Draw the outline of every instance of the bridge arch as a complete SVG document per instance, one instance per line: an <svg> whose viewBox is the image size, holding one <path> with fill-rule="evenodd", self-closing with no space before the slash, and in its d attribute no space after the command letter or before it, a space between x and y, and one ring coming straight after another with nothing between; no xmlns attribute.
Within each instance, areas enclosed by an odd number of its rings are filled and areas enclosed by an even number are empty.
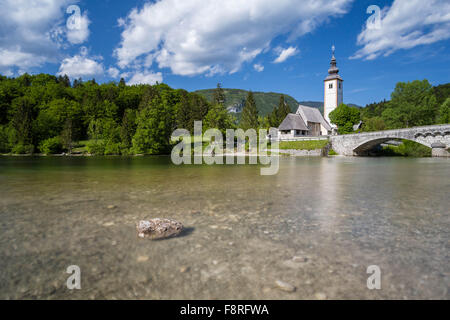
<svg viewBox="0 0 450 320"><path fill-rule="evenodd" d="M369 150L377 145L390 140L407 140L416 142L432 149L433 156L450 156L450 152L448 152L450 145L450 124L436 125L399 129L371 132L367 132L354 134L331 136L330 138L333 148L338 154L347 156L362 155L367 155Z"/></svg>
<svg viewBox="0 0 450 320"><path fill-rule="evenodd" d="M369 139L355 146L353 150L353 154L359 156L361 156L368 155L369 151L376 147L376 146L392 140L406 140L418 143L425 146L431 149L431 145L426 143L426 142L414 139L409 139L396 137L392 136L393 137L387 136L389 137L377 138Z"/></svg>

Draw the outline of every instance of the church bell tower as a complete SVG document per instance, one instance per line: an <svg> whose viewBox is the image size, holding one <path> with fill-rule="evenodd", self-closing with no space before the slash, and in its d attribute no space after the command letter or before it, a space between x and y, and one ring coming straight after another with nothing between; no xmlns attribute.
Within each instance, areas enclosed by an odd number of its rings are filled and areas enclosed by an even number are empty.
<svg viewBox="0 0 450 320"><path fill-rule="evenodd" d="M339 74L339 69L337 66L335 55L335 47L333 44L332 51L332 57L330 65L332 65L328 71L328 75L324 81L325 90L324 91L324 117L329 124L335 129L337 129L335 125L331 123L329 116L330 113L343 103L343 80Z"/></svg>

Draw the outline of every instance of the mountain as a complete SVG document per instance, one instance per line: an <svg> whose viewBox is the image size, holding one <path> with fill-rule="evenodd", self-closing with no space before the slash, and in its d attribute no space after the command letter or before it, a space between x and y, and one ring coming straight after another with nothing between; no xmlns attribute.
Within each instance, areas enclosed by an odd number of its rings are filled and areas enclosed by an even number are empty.
<svg viewBox="0 0 450 320"><path fill-rule="evenodd" d="M270 92L269 93L261 92L253 92L254 97L258 110L260 116L265 116L271 112L272 112L273 108L278 106L280 97L283 94ZM249 91L238 89L227 89L223 88L226 100L225 104L228 110L233 113L241 113L245 103ZM203 90L199 90L194 92L205 97L207 100L212 101L213 99L213 94L215 89L207 89ZM286 101L294 113L297 109L299 104L293 97L284 94Z"/></svg>
<svg viewBox="0 0 450 320"><path fill-rule="evenodd" d="M279 103L280 96L284 95L286 101L290 107L292 112L296 112L299 104L319 109L323 114L323 102L313 101L303 101L299 102L291 96L285 94L269 92L253 92L253 93L258 110L260 116L265 116L271 112ZM226 106L230 113L241 113L245 103L249 91L238 89L224 89L226 100ZM214 89L197 90L194 92L201 95L211 102L213 98ZM351 106L362 108L354 104L348 104Z"/></svg>

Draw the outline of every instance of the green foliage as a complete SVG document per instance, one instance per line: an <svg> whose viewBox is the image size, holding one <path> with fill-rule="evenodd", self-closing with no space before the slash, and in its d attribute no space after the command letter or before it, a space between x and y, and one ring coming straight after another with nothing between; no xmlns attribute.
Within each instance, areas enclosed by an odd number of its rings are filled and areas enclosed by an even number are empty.
<svg viewBox="0 0 450 320"><path fill-rule="evenodd" d="M273 111L274 107L278 106L281 93L265 92L253 92L253 94L258 112L258 114L265 117ZM225 107L228 108L235 106L244 106L246 99L248 95L248 91L239 89L230 89L222 89L225 96ZM214 104L214 93L216 89L208 89L204 90L201 90L194 92L206 98L210 102ZM285 100L291 110L297 110L299 103L296 99L288 95L285 95ZM306 102L302 104L322 108L323 111L323 103Z"/></svg>
<svg viewBox="0 0 450 320"><path fill-rule="evenodd" d="M386 126L382 117L374 117L372 118L366 118L366 120L364 122L362 130L367 132L376 131L380 131L385 130Z"/></svg>
<svg viewBox="0 0 450 320"><path fill-rule="evenodd" d="M339 154L336 152L332 149L330 149L328 153L328 156L336 156Z"/></svg>
<svg viewBox="0 0 450 320"><path fill-rule="evenodd" d="M242 119L240 125L240 127L244 130L253 129L257 129L259 125L258 117L258 113L253 95L254 94L250 91L248 94L246 101L245 106L242 113Z"/></svg>
<svg viewBox="0 0 450 320"><path fill-rule="evenodd" d="M436 97L438 105L442 105L445 101L446 99L450 97L450 83L446 83L448 84L439 85L435 87L433 87L433 93Z"/></svg>
<svg viewBox="0 0 450 320"><path fill-rule="evenodd" d="M11 124L13 128L15 133L16 143L27 146L31 144L33 139L32 132L32 127L34 108L35 102L31 98L27 97L21 97L13 100L11 109L12 117Z"/></svg>
<svg viewBox="0 0 450 320"><path fill-rule="evenodd" d="M105 142L100 140L89 141L86 146L89 153L93 155L104 155L106 146Z"/></svg>
<svg viewBox="0 0 450 320"><path fill-rule="evenodd" d="M5 125L0 125L0 153L7 153L11 151L11 144L10 142L12 134L12 131L10 127Z"/></svg>
<svg viewBox="0 0 450 320"><path fill-rule="evenodd" d="M170 152L170 137L173 131L176 127L174 112L175 112L175 106L179 101L179 96L172 90L164 90L151 101L142 109L137 118L137 128L136 133L133 138L133 152L137 154L162 154Z"/></svg>
<svg viewBox="0 0 450 320"><path fill-rule="evenodd" d="M427 80L420 81L416 80L408 83L401 82L397 83L395 90L391 95L391 101L390 101L387 109L383 111L382 116L388 129L405 128L409 127L434 124L436 120L437 108L438 107L436 98L433 94L432 87Z"/></svg>
<svg viewBox="0 0 450 320"><path fill-rule="evenodd" d="M274 107L274 108L271 113L267 116L267 120L265 120L269 123L269 127L271 127L278 128L283 121L290 112L291 114L291 109L289 105L285 100L285 96L281 94L279 102L278 107Z"/></svg>
<svg viewBox="0 0 450 320"><path fill-rule="evenodd" d="M360 113L359 109L354 107L350 107L346 104L342 104L331 112L329 116L332 123L338 126L338 130L339 134L344 134L353 133L353 126L360 121Z"/></svg>
<svg viewBox="0 0 450 320"><path fill-rule="evenodd" d="M62 141L60 137L54 137L43 141L40 143L39 148L40 151L45 154L58 154L63 152L63 145Z"/></svg>
<svg viewBox="0 0 450 320"><path fill-rule="evenodd" d="M180 101L177 106L176 117L176 122L177 128L185 129L189 131L193 134L194 128L194 122L199 121L204 119L208 113L210 107L209 104L205 98L199 95L182 90L180 90L179 93L180 97Z"/></svg>
<svg viewBox="0 0 450 320"><path fill-rule="evenodd" d="M234 119L227 111L224 106L217 104L213 105L204 119L203 128L204 131L208 129L216 128L220 130L224 134L226 134L226 129L235 129Z"/></svg>
<svg viewBox="0 0 450 320"><path fill-rule="evenodd" d="M450 95L450 84L441 85L433 88L427 80L410 82L399 82L391 95L391 101L384 101L367 105L365 108L361 109L361 118L364 124L363 131L374 131L428 125L439 123L448 123L447 112L446 106L442 106Z"/></svg>
<svg viewBox="0 0 450 320"><path fill-rule="evenodd" d="M122 125L120 129L120 136L122 144L122 147L127 149L131 147L132 145L132 139L135 133L137 127L136 120L136 111L131 109L126 109L122 120Z"/></svg>
<svg viewBox="0 0 450 320"><path fill-rule="evenodd" d="M224 106L225 106L226 99L224 90L222 88L221 84L219 83L218 82L217 87L214 91L213 98L213 102L214 104L218 104Z"/></svg>
<svg viewBox="0 0 450 320"><path fill-rule="evenodd" d="M439 110L439 116L438 123L443 124L449 124L450 122L450 97L443 102Z"/></svg>
<svg viewBox="0 0 450 320"><path fill-rule="evenodd" d="M121 147L120 143L109 142L105 145L104 154L105 155L120 155L121 153Z"/></svg>
<svg viewBox="0 0 450 320"><path fill-rule="evenodd" d="M278 121L278 127L281 123L291 111L291 110L288 104L286 103L284 95L280 96L280 100L276 114Z"/></svg>
<svg viewBox="0 0 450 320"><path fill-rule="evenodd" d="M404 140L403 143L398 146L387 146L382 149L379 155L388 156L393 156L414 157L431 157L432 153L431 149L421 144L408 140Z"/></svg>
<svg viewBox="0 0 450 320"><path fill-rule="evenodd" d="M282 150L287 150L291 149L300 150L312 150L321 149L325 148L328 144L328 140L312 140L310 141L284 141L280 142L279 148Z"/></svg>
<svg viewBox="0 0 450 320"><path fill-rule="evenodd" d="M11 153L16 154L22 154L24 155L33 154L34 150L34 146L29 144L30 145L28 145L20 143L18 144L16 144L12 149Z"/></svg>

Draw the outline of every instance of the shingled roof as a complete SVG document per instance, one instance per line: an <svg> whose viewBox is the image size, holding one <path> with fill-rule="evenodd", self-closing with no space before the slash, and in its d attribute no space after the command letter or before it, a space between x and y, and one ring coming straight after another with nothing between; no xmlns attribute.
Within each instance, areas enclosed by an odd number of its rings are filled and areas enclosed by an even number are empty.
<svg viewBox="0 0 450 320"><path fill-rule="evenodd" d="M309 131L309 130L305 123L300 115L291 113L287 115L287 116L280 125L278 129L281 131L282 130L302 130Z"/></svg>
<svg viewBox="0 0 450 320"><path fill-rule="evenodd" d="M299 105L299 107L297 111L297 115L300 115L306 123L309 122L322 124L324 128L325 128L329 131L333 130L332 129L329 123L325 120L320 111L316 108L309 107L301 105Z"/></svg>

